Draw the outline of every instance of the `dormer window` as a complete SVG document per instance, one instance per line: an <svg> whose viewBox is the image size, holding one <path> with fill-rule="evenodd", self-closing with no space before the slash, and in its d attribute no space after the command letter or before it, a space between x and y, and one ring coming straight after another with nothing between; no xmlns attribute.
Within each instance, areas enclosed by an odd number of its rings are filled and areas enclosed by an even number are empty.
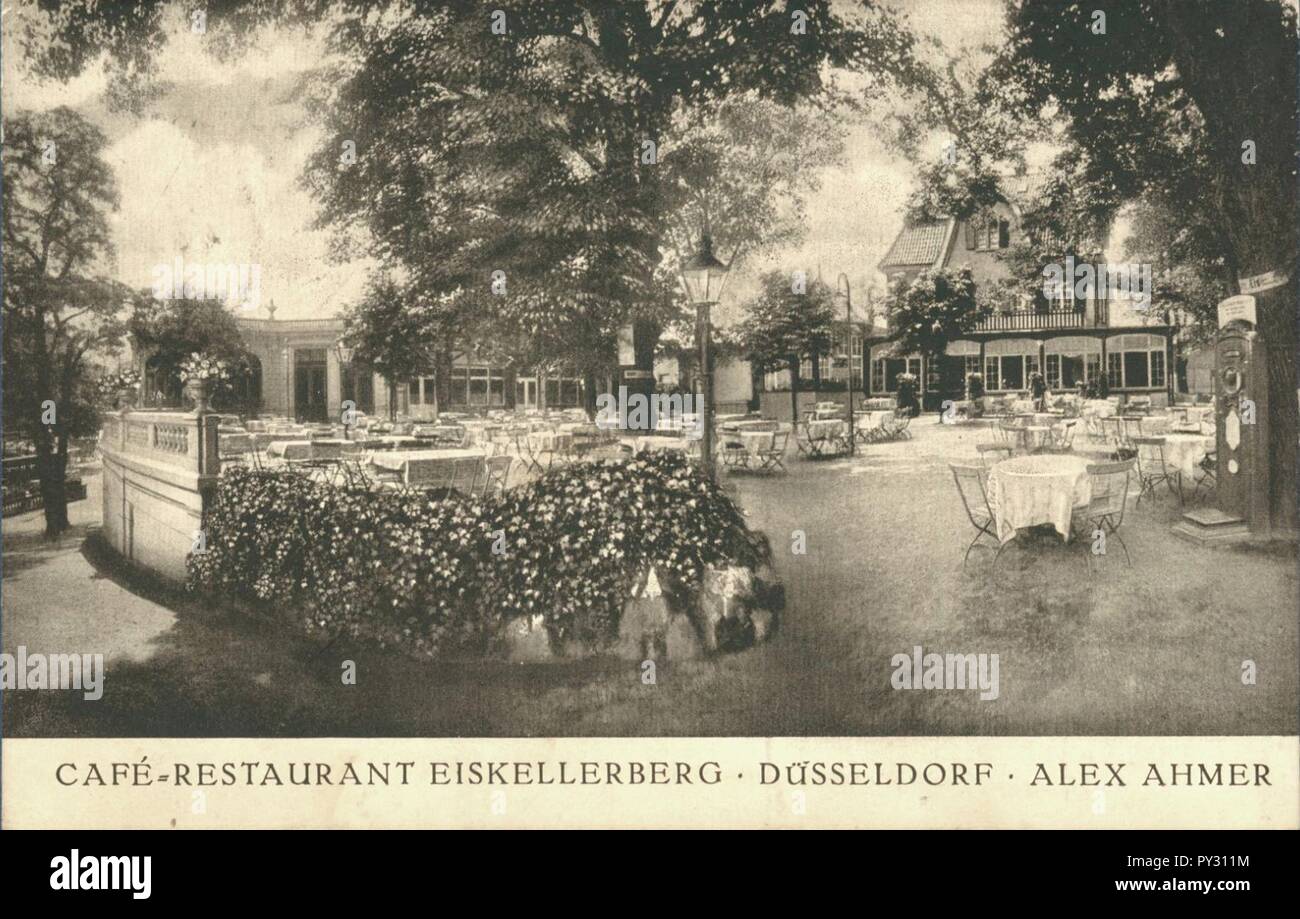
<svg viewBox="0 0 1300 919"><path fill-rule="evenodd" d="M1010 242L1010 226L1008 221L992 215L977 215L966 221L966 246L969 251L989 251L1008 247Z"/></svg>

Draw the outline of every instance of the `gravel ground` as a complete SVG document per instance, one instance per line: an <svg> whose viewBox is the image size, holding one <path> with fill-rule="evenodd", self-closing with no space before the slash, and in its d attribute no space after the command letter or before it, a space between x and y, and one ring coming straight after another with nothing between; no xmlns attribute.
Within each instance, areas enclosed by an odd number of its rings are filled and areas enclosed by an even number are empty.
<svg viewBox="0 0 1300 919"><path fill-rule="evenodd" d="M105 699L91 704L63 694L5 693L4 732L21 736L111 735L172 736L397 736L1059 734L1295 734L1297 729L1297 558L1294 546L1205 549L1181 541L1169 533L1180 512L1172 496L1130 512L1122 529L1134 560L1131 569L1115 554L1099 559L1089 575L1082 550L1046 533L1004 553L995 575L987 571L991 552L976 552L966 573L960 561L973 532L955 492L948 462L975 462L974 442L988 438L983 428L940 426L930 416L914 421L912 441L868 447L854 460L788 460L786 476L728 475L753 525L769 533L789 602L771 641L741 654L660 666L654 685L643 684L639 665L605 659L553 664L423 664L371 649L315 647L138 583L129 586L178 614L175 624L149 639L147 658L134 653L109 666ZM999 698L985 702L972 690L894 690L891 658L920 645L927 652L999 655ZM4 582L6 608L39 581L32 570L49 562L33 556ZM342 659L357 661L357 685L340 685ZM1257 685L1242 684L1243 661L1255 662ZM795 530L804 531L806 554L792 552ZM106 563L84 548L81 553L102 575ZM6 648L22 639L6 628Z"/></svg>

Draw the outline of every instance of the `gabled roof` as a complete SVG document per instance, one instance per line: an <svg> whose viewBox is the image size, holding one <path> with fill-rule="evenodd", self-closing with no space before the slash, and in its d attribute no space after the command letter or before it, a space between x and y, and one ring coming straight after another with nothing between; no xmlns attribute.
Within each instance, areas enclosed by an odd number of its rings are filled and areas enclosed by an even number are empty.
<svg viewBox="0 0 1300 919"><path fill-rule="evenodd" d="M942 220L906 223L883 260L878 264L880 269L933 266L943 257L955 222L950 217Z"/></svg>

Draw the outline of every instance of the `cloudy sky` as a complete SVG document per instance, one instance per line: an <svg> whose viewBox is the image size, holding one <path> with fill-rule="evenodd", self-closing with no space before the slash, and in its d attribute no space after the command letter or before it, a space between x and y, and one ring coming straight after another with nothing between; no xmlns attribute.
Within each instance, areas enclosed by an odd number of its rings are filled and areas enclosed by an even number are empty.
<svg viewBox="0 0 1300 919"><path fill-rule="evenodd" d="M105 78L97 67L68 84L37 84L25 70L8 22L3 33L3 111L73 106L101 126L111 141L106 155L118 178L123 206L114 217L119 281L138 287L151 286L157 264L171 264L179 251L186 260L261 265L261 304L274 300L278 318L309 318L333 315L361 294L365 265L331 263L327 257L328 233L310 228L316 212L314 200L298 184L306 158L319 141L319 133L290 94L298 75L319 62L320 43L297 32L271 35L258 50L233 63L221 63L202 51L203 36L190 34L180 21L158 64L167 90L142 117L110 114L104 103ZM883 282L875 267L901 226L901 207L912 186L911 169L865 125L850 125L845 163L824 173L821 190L808 203L808 237L802 246L755 261L729 285L731 298L743 295L758 272L774 268L820 270L828 282L847 272L859 303L868 286ZM1003 23L999 0L895 0L916 29L936 35L951 49L998 42ZM4 18L23 14L22 8L9 7Z"/></svg>

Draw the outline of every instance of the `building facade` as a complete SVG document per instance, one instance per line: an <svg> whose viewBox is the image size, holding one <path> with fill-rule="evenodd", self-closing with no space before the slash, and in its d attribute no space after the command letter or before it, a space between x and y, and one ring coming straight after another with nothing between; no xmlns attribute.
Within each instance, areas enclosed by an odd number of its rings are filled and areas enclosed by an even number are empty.
<svg viewBox="0 0 1300 919"><path fill-rule="evenodd" d="M961 399L969 373L982 373L988 394L1025 392L1031 373L1042 372L1050 391L1075 391L1079 384L1122 396L1149 396L1154 404L1168 404L1176 390L1172 368L1174 327L1156 320L1161 313L1152 302L1108 290L1104 280L1094 286L1091 296L1076 299L1072 284L1063 284L1044 310L1012 291L1012 276L1001 254L1015 242L1020 229L1020 209L1004 201L971 220L946 219L906 224L878 267L892 283L908 283L926 270L969 267L983 298L996 302L995 312L949 346L937 361L915 354L900 354L889 333L869 343L871 395L894 395L898 375L906 371L919 377L926 408L938 408L943 399Z"/></svg>

